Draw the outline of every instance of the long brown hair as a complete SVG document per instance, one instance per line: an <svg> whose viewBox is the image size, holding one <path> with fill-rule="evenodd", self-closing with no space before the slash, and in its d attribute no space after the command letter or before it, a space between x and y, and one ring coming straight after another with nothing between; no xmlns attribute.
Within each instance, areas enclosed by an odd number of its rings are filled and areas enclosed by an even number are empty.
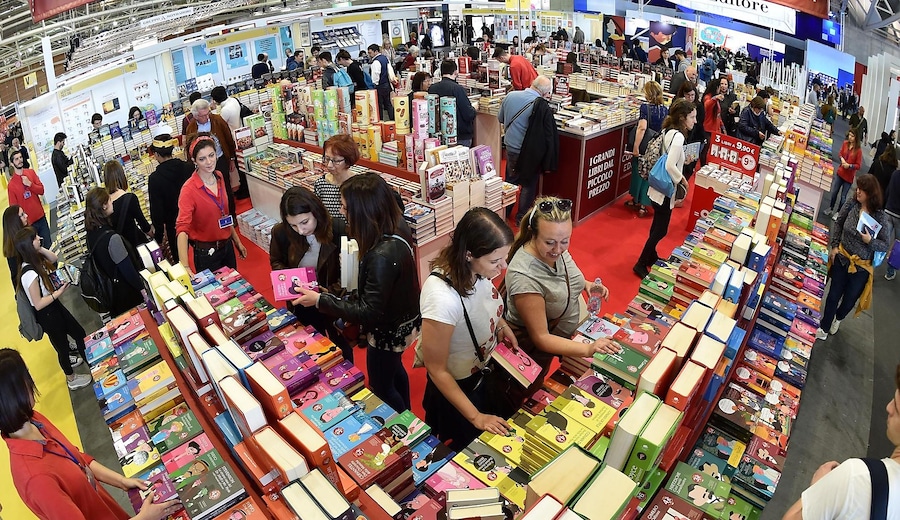
<svg viewBox="0 0 900 520"><path fill-rule="evenodd" d="M2 224L3 228L3 255L7 258L14 258L16 255L14 239L16 233L24 227L19 216L20 206L16 205L11 205L4 211Z"/></svg>
<svg viewBox="0 0 900 520"><path fill-rule="evenodd" d="M332 220L320 199L305 187L294 186L285 191L280 203L280 212L283 225L286 229L286 235L288 239L288 257L302 258L309 249L309 244L306 239L294 230L287 222L287 217L310 213L315 218L317 223L314 235L317 241L322 244L331 242L333 237Z"/></svg>
<svg viewBox="0 0 900 520"><path fill-rule="evenodd" d="M403 217L393 193L381 176L371 172L353 176L341 185L340 192L344 202L349 236L357 241L360 257L364 256L385 235L399 234ZM402 237L409 242L410 236Z"/></svg>
<svg viewBox="0 0 900 520"><path fill-rule="evenodd" d="M497 213L482 207L474 207L467 211L458 224L453 233L451 241L431 264L432 269L438 268L444 272L455 290L461 295L469 294L474 286L472 271L466 258L468 253L474 258L479 258L513 242L513 234L509 227Z"/></svg>
<svg viewBox="0 0 900 520"><path fill-rule="evenodd" d="M519 225L519 229L509 253L507 262L511 262L516 252L526 244L537 236L539 222L544 221L557 223L570 221L572 220L571 211L563 211L559 209L557 203L560 199L556 197L548 197L537 198L532 207L523 217ZM541 211L539 207L541 203L547 201L551 202L552 209L548 212Z"/></svg>
<svg viewBox="0 0 900 520"><path fill-rule="evenodd" d="M104 181L105 186L108 192L112 193L120 189L123 190L127 190L128 184L123 166L118 160L110 160L105 163L103 167Z"/></svg>
<svg viewBox="0 0 900 520"><path fill-rule="evenodd" d="M847 135L847 139L845 141L848 145L848 149L860 149L859 138L859 132L858 127L851 127L848 131ZM852 133L854 137L852 144L848 136Z"/></svg>
<svg viewBox="0 0 900 520"><path fill-rule="evenodd" d="M883 196L880 184L875 176L871 174L863 174L858 176L856 180L858 189L862 190L866 195L866 199L865 208L868 212L873 213L883 208Z"/></svg>
<svg viewBox="0 0 900 520"><path fill-rule="evenodd" d="M85 197L85 228L87 232L105 226L111 226L110 220L105 214L103 207L110 201L110 195L106 188L96 187L89 191Z"/></svg>
<svg viewBox="0 0 900 520"><path fill-rule="evenodd" d="M691 112L696 110L696 106L692 103L683 98L681 98L676 100L672 105L667 116L662 125L663 130L676 129L683 133L687 130L684 128L685 120Z"/></svg>
<svg viewBox="0 0 900 520"><path fill-rule="evenodd" d="M33 242L37 234L36 230L31 226L27 226L17 232L14 237L15 249L20 261L19 278L17 281L17 289L22 286L22 265L27 262L36 272L44 284L46 288L51 289L53 286L48 273L53 269L53 265L35 249Z"/></svg>

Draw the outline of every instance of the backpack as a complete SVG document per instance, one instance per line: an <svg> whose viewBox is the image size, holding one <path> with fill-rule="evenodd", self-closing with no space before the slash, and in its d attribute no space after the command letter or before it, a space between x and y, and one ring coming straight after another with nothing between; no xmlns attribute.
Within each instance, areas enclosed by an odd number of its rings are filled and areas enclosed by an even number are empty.
<svg viewBox="0 0 900 520"><path fill-rule="evenodd" d="M238 100L237 100L239 104L240 108L240 117L242 121L247 117L253 115L253 111L248 107Z"/></svg>
<svg viewBox="0 0 900 520"><path fill-rule="evenodd" d="M97 264L94 258L93 253L97 245L103 241L101 236L88 253L83 263L80 283L82 292L82 297L87 305L96 312L101 313L109 312L114 301L114 285L116 281L105 274ZM110 229L105 235L113 233Z"/></svg>
<svg viewBox="0 0 900 520"><path fill-rule="evenodd" d="M22 337L29 341L35 341L39 340L43 337L44 332L40 324L37 322L35 309L31 304L20 281L16 291L16 302L17 312L19 319L19 331ZM30 265L24 267L22 274L33 269Z"/></svg>
<svg viewBox="0 0 900 520"><path fill-rule="evenodd" d="M370 89L375 89L375 85L371 77L371 76L367 70L364 69L362 70L364 79L366 86L367 89L372 90Z"/></svg>
<svg viewBox="0 0 900 520"><path fill-rule="evenodd" d="M648 180L652 169L662 155L663 140L664 132L661 132L648 143L645 153L638 158L638 172L643 180Z"/></svg>
<svg viewBox="0 0 900 520"><path fill-rule="evenodd" d="M353 94L355 85L345 68L336 68L332 79L334 87L348 87L350 94Z"/></svg>
<svg viewBox="0 0 900 520"><path fill-rule="evenodd" d="M662 152L662 146L664 142L663 140L660 145L660 155L649 173L648 181L651 188L661 193L666 197L673 197L675 190L675 186L666 168L666 163L668 151Z"/></svg>

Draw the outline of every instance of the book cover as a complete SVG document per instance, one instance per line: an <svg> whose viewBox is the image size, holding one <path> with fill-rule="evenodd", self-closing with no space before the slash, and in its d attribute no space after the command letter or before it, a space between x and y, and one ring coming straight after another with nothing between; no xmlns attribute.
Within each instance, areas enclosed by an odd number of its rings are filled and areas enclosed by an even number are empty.
<svg viewBox="0 0 900 520"><path fill-rule="evenodd" d="M121 391L126 384L127 378L122 370L117 370L100 380L95 381L93 385L95 396L98 400L104 400L108 398L113 394Z"/></svg>
<svg viewBox="0 0 900 520"><path fill-rule="evenodd" d="M113 355L114 349L112 342L104 328L91 336L92 337L100 334L100 337L93 341L86 344L86 357L85 361L92 366L107 357Z"/></svg>
<svg viewBox="0 0 900 520"><path fill-rule="evenodd" d="M177 490L188 487L201 476L211 471L215 468L222 465L229 465L215 448L204 453L199 455L194 459L172 472L170 472L170 476Z"/></svg>
<svg viewBox="0 0 900 520"><path fill-rule="evenodd" d="M132 477L156 464L160 461L160 455L151 441L150 442L149 433L145 427L141 427L128 434L127 437L114 440L114 447L119 458L119 462L122 468L123 474L127 477Z"/></svg>
<svg viewBox="0 0 900 520"><path fill-rule="evenodd" d="M268 358L279 352L284 350L285 346L283 341L275 335L272 331L268 330L259 335L252 338L241 345L242 350L254 361L260 361Z"/></svg>
<svg viewBox="0 0 900 520"><path fill-rule="evenodd" d="M421 419L416 416L409 410L405 410L391 419L385 424L385 428L399 441L406 446L412 446L431 433L431 428Z"/></svg>
<svg viewBox="0 0 900 520"><path fill-rule="evenodd" d="M427 203L433 202L445 196L447 179L446 181L445 165L438 164L429 168L424 168L420 171L420 175L422 187L422 194Z"/></svg>
<svg viewBox="0 0 900 520"><path fill-rule="evenodd" d="M342 391L337 391L321 397L312 404L300 410L312 423L317 428L323 432L329 429L358 409L355 403L348 398Z"/></svg>
<svg viewBox="0 0 900 520"><path fill-rule="evenodd" d="M587 316L589 317L578 326L577 332L595 341L602 338L609 338L614 336L620 327L602 318L593 316Z"/></svg>
<svg viewBox="0 0 900 520"><path fill-rule="evenodd" d="M573 385L551 403L549 408L557 410L596 433L601 433L617 410L589 392Z"/></svg>
<svg viewBox="0 0 900 520"><path fill-rule="evenodd" d="M135 400L139 402L144 398L151 395L175 381L173 373L165 361L161 361L140 372L134 379L137 383L137 387L132 393Z"/></svg>
<svg viewBox="0 0 900 520"><path fill-rule="evenodd" d="M738 467L734 477L735 484L755 495L767 501L771 499L780 480L781 472L766 465L746 453Z"/></svg>
<svg viewBox="0 0 900 520"><path fill-rule="evenodd" d="M529 479L527 473L515 467L500 453L476 439L454 457L453 461L487 485L498 488L503 496L516 504L520 507L524 507L526 492L525 488Z"/></svg>
<svg viewBox="0 0 900 520"><path fill-rule="evenodd" d="M153 502L164 502L177 498L177 493L174 484L163 466L159 464L135 476L135 478L148 483L148 490L140 490L136 488L129 489L127 493L136 513L140 512L143 502L148 495L152 493L154 495Z"/></svg>
<svg viewBox="0 0 900 520"><path fill-rule="evenodd" d="M340 390L347 394L355 393L359 388L363 386L365 379L365 375L350 360L345 360L318 375L319 381L335 390Z"/></svg>
<svg viewBox="0 0 900 520"><path fill-rule="evenodd" d="M190 518L210 518L221 512L226 510L246 496L246 492L235 474L228 464L223 464L212 469L207 473L202 475L189 487L180 488L178 493L186 511Z"/></svg>
<svg viewBox="0 0 900 520"><path fill-rule="evenodd" d="M709 520L712 518L727 518L729 517L709 516L700 509L696 507L677 496L666 490L660 490L643 512L642 518L648 520Z"/></svg>
<svg viewBox="0 0 900 520"><path fill-rule="evenodd" d="M357 446L360 443L382 428L382 426L377 423L360 411L357 411L342 420L332 427L324 431L323 434L331 449L334 457L340 457Z"/></svg>
<svg viewBox="0 0 900 520"><path fill-rule="evenodd" d="M865 211L860 211L860 213L857 225L856 230L862 234L864 231L871 236L872 239L877 238L878 234L882 228L882 225L877 222L874 218Z"/></svg>
<svg viewBox="0 0 900 520"><path fill-rule="evenodd" d="M784 450L762 438L756 435L754 435L747 447L746 453L755 459L769 467L779 471L783 470L786 457Z"/></svg>
<svg viewBox="0 0 900 520"><path fill-rule="evenodd" d="M293 300L302 295L300 289L304 289L317 291L318 287L315 269L311 267L304 268L296 268L272 271L270 274L275 301Z"/></svg>
<svg viewBox="0 0 900 520"><path fill-rule="evenodd" d="M412 448L412 454L413 476L416 487L421 485L441 468L445 464L451 460L455 454L448 446L440 442L436 437L429 435Z"/></svg>
<svg viewBox="0 0 900 520"><path fill-rule="evenodd" d="M224 520L265 520L268 518L264 512L265 509L252 497L248 497L222 513L217 518Z"/></svg>
<svg viewBox="0 0 900 520"><path fill-rule="evenodd" d="M687 459L687 464L716 479L731 484L736 467L732 466L725 461L700 447L695 447L690 453Z"/></svg>
<svg viewBox="0 0 900 520"><path fill-rule="evenodd" d="M660 348L662 341L669 329L669 328L649 318L639 318L635 317L622 322L620 329L613 334L613 339L625 346L637 351L642 352L648 356L654 355Z"/></svg>
<svg viewBox="0 0 900 520"><path fill-rule="evenodd" d="M616 380L626 387L632 390L636 388L638 378L640 373L649 361L649 357L642 353L627 347L623 347L618 354L607 354L595 353L592 365L594 369Z"/></svg>
<svg viewBox="0 0 900 520"><path fill-rule="evenodd" d="M202 427L193 413L188 409L186 404L182 403L156 418L148 424L151 440L162 455L172 449L173 449L202 432Z"/></svg>
<svg viewBox="0 0 900 520"><path fill-rule="evenodd" d="M665 489L694 506L717 518L725 508L725 503L731 491L731 485L716 479L680 461L673 470L668 483Z"/></svg>
<svg viewBox="0 0 900 520"><path fill-rule="evenodd" d="M162 455L162 460L167 472L171 474L192 461L201 455L214 449L213 445L205 433L202 433L189 441L175 448L168 451Z"/></svg>
<svg viewBox="0 0 900 520"><path fill-rule="evenodd" d="M426 480L426 487L429 492L433 496L451 489L482 489L486 487L480 480L451 460L439 468L436 473Z"/></svg>
<svg viewBox="0 0 900 520"><path fill-rule="evenodd" d="M702 433L698 441L697 446L712 454L718 458L725 461L731 466L736 468L740 462L746 450L746 443L740 441L729 434L713 426L707 426Z"/></svg>
<svg viewBox="0 0 900 520"><path fill-rule="evenodd" d="M286 351L281 351L284 356L280 355L273 356L264 360L263 363L270 372L284 384L290 394L292 394L310 385L316 378L316 374L305 365L300 357L293 356L289 356Z"/></svg>
<svg viewBox="0 0 900 520"><path fill-rule="evenodd" d="M132 340L115 348L117 356L119 360L120 367L127 376L131 375L146 367L155 361L160 359L158 347L148 334L141 334Z"/></svg>
<svg viewBox="0 0 900 520"><path fill-rule="evenodd" d="M297 317L286 308L274 308L266 313L266 317L270 331L273 332L277 332L284 328L298 323Z"/></svg>
<svg viewBox="0 0 900 520"><path fill-rule="evenodd" d="M512 348L503 342L499 342L491 353L490 356L494 361L511 375L518 383L527 388L536 381L542 370L541 366L537 363L526 353L522 350L517 348Z"/></svg>
<svg viewBox="0 0 900 520"><path fill-rule="evenodd" d="M140 316L136 313L136 309L129 312L130 313L123 314L114 319L106 326L113 345L118 345L135 337L140 332L146 328Z"/></svg>
<svg viewBox="0 0 900 520"><path fill-rule="evenodd" d="M346 454L338 458L338 463L353 479L359 485L364 488L377 481L382 483L386 480L389 482L404 472L404 466L411 469L411 455L409 449L393 437L387 429L381 429L372 436L362 442Z"/></svg>

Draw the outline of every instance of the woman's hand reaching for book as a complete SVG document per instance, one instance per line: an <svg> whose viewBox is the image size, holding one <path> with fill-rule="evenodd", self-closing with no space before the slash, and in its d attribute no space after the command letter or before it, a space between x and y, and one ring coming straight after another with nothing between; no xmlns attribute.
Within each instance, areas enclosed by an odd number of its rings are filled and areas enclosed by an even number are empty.
<svg viewBox="0 0 900 520"><path fill-rule="evenodd" d="M300 287L296 288L301 292L301 296L293 300L292 302L295 306L297 305L301 305L305 307L317 306L320 294L320 293L313 291Z"/></svg>
<svg viewBox="0 0 900 520"><path fill-rule="evenodd" d="M474 426L480 430L499 435L507 435L509 431L509 425L501 417L493 415L478 413L472 421L471 421Z"/></svg>
<svg viewBox="0 0 900 520"><path fill-rule="evenodd" d="M582 357L592 357L594 353L609 354L616 354L621 351L622 347L608 338L601 338L590 344L586 344L587 351Z"/></svg>

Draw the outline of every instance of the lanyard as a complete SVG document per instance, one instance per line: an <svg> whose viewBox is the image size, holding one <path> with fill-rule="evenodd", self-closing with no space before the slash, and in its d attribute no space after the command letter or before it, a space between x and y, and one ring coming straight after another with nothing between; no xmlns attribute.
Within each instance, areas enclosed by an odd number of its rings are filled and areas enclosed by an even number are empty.
<svg viewBox="0 0 900 520"><path fill-rule="evenodd" d="M36 423L36 425L43 435L48 439L52 440L62 448L65 452L65 454L47 449L46 444L44 444L44 452L50 454L66 459L71 460L85 475L89 483L95 489L97 488L96 483L96 478L90 468L82 463L66 445L47 433L42 424Z"/></svg>
<svg viewBox="0 0 900 520"><path fill-rule="evenodd" d="M225 217L224 205L221 201L222 195L222 191L221 186L218 181L218 176L217 179L217 195L214 196L210 190L203 184L202 191L213 201L220 210L221 216Z"/></svg>

